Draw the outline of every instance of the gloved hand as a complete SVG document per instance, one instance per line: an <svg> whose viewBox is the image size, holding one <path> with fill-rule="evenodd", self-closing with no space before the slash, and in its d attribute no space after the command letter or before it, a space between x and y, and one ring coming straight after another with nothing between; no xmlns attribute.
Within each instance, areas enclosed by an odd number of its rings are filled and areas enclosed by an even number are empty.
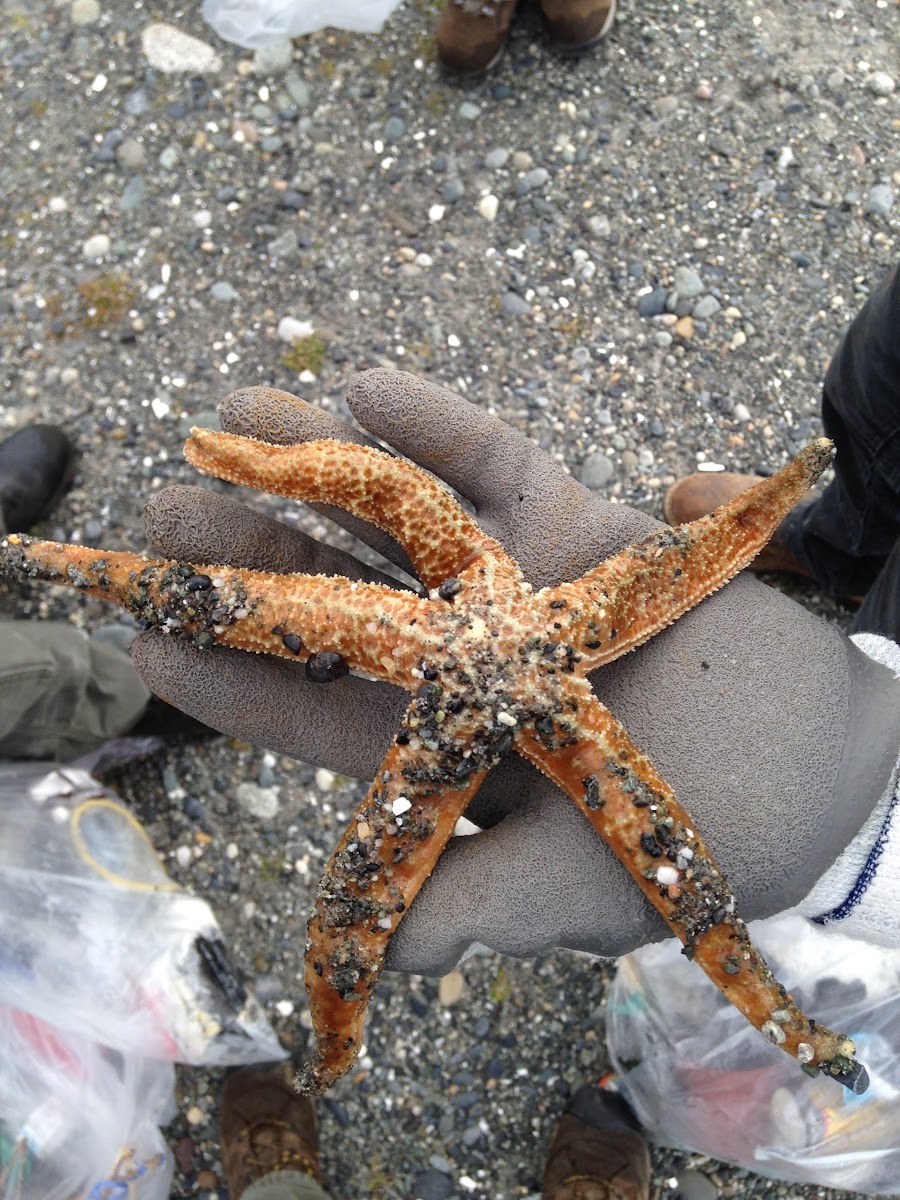
<svg viewBox="0 0 900 1200"><path fill-rule="evenodd" d="M744 574L635 652L596 673L592 681L600 697L673 786L717 856L748 919L771 915L797 903L858 831L887 787L900 737L898 686L890 672L862 655L845 636L783 595ZM473 941L525 958L557 945L612 957L668 934L663 923L568 798L515 754L490 774L467 814L485 833L453 840L392 940L387 963L391 969L438 975L450 969ZM408 374L374 369L354 379L347 399L362 427L447 482L472 504L483 528L507 547L536 587L571 579L658 526L647 514L602 500L579 485L533 443L473 405ZM370 779L376 770L407 705L405 692L350 677L322 687L288 662L216 647L204 652L155 630L134 643L135 664L151 690L211 726L338 772ZM177 486L156 496L145 510L148 538L165 557L270 570L336 573L360 579L385 579L359 561L213 492ZM286 394L257 388L230 395L220 411L225 430L280 444L330 437L365 443L365 435L321 411L298 408ZM327 512L402 567L406 556L388 537L334 509Z"/></svg>

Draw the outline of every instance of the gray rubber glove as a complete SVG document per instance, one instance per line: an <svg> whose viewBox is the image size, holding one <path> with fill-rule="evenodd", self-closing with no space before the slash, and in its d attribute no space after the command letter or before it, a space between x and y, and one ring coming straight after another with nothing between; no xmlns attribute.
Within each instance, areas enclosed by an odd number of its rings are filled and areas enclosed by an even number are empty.
<svg viewBox="0 0 900 1200"><path fill-rule="evenodd" d="M887 787L900 741L900 687L889 671L863 656L844 635L746 573L644 646L593 676L595 690L677 791L727 873L746 918L769 916L799 902L860 828ZM566 796L514 755L491 773L467 814L485 833L454 839L393 938L387 964L393 969L438 975L451 968L473 941L525 958L557 945L611 957L667 935L667 928ZM646 514L601 500L570 478L533 443L463 399L404 373L374 369L353 380L348 399L356 419L371 433L443 479L472 504L482 526L511 552L535 587L573 578L659 525ZM135 642L135 663L151 690L211 726L341 773L371 779L400 722L408 698L391 687L348 677L326 686L310 683L292 663L219 648L204 652L155 631ZM357 561L215 493L175 487L153 498L145 512L148 538L162 554L200 563L225 563L271 570L325 572L367 579L381 578ZM298 409L284 393L252 388L227 398L220 413L225 430L283 444L326 437L363 442L366 436L322 412ZM406 561L398 546L365 524L328 511L399 565Z"/></svg>

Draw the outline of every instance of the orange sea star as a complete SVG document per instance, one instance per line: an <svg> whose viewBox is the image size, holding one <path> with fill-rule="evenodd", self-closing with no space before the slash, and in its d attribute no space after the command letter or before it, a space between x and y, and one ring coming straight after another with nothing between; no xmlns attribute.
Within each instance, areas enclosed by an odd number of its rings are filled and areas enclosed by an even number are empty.
<svg viewBox="0 0 900 1200"><path fill-rule="evenodd" d="M712 515L680 528L666 528L601 563L578 580L534 592L504 547L486 535L436 480L418 467L373 449L331 440L286 447L195 429L184 450L193 465L220 478L312 503L336 505L386 530L406 549L428 595L330 576L271 574L227 567L164 562L11 536L2 543L2 561L21 575L62 583L119 602L145 626L162 626L202 647L215 643L304 661L312 678L328 679L348 671L403 687L413 695L401 729L325 870L309 925L306 980L318 1051L300 1083L309 1090L325 1089L349 1069L360 1050L367 1002L381 970L389 938L426 879L488 770L513 749L564 789L684 944L685 951L768 1040L797 1057L809 1073L825 1070L858 1093L868 1084L851 1042L802 1015L753 947L726 882L688 813L623 728L592 692L586 675L651 638L750 563L783 516L830 462L833 448L825 439L812 444L789 466Z"/></svg>

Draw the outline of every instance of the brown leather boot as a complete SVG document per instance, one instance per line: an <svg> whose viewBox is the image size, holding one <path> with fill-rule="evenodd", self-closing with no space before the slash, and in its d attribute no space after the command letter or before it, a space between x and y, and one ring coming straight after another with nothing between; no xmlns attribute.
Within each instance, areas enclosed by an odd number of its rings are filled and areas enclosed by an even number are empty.
<svg viewBox="0 0 900 1200"><path fill-rule="evenodd" d="M517 0L447 0L439 19L436 37L438 59L445 70L463 80L471 80L490 70L501 57Z"/></svg>
<svg viewBox="0 0 900 1200"><path fill-rule="evenodd" d="M726 472L692 474L676 482L667 492L663 504L665 519L672 525L684 524L706 515L748 489L760 481L760 477ZM788 573L807 578L814 578L811 572L789 548L777 529L771 539L752 562L749 569L755 572L771 571Z"/></svg>
<svg viewBox="0 0 900 1200"><path fill-rule="evenodd" d="M241 1068L227 1078L222 1094L220 1108L220 1137L223 1166L231 1200L239 1200L250 1184L273 1172L289 1170L308 1175L320 1182L318 1162L318 1124L314 1105L310 1098L296 1094L290 1082L293 1070L289 1062L273 1065Z"/></svg>
<svg viewBox="0 0 900 1200"><path fill-rule="evenodd" d="M612 27L616 12L616 0L541 0L541 8L549 35L556 44L556 49L565 54L579 54L591 49L605 37Z"/></svg>
<svg viewBox="0 0 900 1200"><path fill-rule="evenodd" d="M649 1200L650 1166L648 1147L634 1115L622 1096L602 1090L594 1085L584 1085L571 1098L555 1134L546 1163L542 1192L543 1200Z"/></svg>

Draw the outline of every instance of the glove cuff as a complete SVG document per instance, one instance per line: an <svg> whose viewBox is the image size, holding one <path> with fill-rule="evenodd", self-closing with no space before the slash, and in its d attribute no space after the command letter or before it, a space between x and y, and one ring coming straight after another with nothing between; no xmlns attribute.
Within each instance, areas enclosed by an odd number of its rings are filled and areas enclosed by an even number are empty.
<svg viewBox="0 0 900 1200"><path fill-rule="evenodd" d="M888 787L863 827L796 910L818 925L831 926L845 935L887 946L900 947L900 756L898 752L898 759ZM855 635L851 639L868 657L890 669L900 680L900 646L880 635L864 633Z"/></svg>

